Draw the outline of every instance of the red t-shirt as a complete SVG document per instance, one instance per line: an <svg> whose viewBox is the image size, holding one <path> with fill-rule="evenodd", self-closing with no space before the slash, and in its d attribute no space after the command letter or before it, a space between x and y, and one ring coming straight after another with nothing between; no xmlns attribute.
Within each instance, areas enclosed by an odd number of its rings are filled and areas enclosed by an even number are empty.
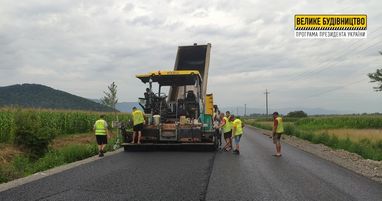
<svg viewBox="0 0 382 201"><path fill-rule="evenodd" d="M226 122L224 118L222 118L221 121L221 125L225 124Z"/></svg>
<svg viewBox="0 0 382 201"><path fill-rule="evenodd" d="M278 124L278 122L276 118L274 118L274 128L277 128Z"/></svg>

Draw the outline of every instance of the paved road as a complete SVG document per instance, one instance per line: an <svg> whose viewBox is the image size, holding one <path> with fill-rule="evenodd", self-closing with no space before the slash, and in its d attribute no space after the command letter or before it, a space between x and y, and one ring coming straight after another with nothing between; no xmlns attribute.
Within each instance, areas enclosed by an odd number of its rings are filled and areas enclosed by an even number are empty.
<svg viewBox="0 0 382 201"><path fill-rule="evenodd" d="M77 167L67 171L26 184L0 193L0 200L79 200L83 201L112 200L382 200L382 185L315 156L287 145L282 146L284 153L282 158L271 157L274 148L269 138L256 132L250 128L245 129L246 134L242 141L242 148L240 156L224 152L211 153L179 152L145 152L121 153Z"/></svg>

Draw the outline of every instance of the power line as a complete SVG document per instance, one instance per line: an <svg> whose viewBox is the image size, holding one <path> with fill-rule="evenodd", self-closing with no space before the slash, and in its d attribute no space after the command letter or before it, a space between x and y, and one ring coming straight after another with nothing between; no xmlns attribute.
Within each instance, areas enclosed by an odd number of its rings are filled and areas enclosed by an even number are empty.
<svg viewBox="0 0 382 201"><path fill-rule="evenodd" d="M315 69L317 70L312 71L304 76L303 76L296 80L300 80L305 79L311 76L312 75L316 75L316 74L324 71L335 66L335 64L333 61L332 65L329 65L324 68L320 69ZM359 51L358 52L358 53L361 52L365 51L380 44L381 42L382 44L382 41L378 42L380 43L376 43L365 48ZM347 54L345 54L340 57L338 58L340 58L346 55Z"/></svg>
<svg viewBox="0 0 382 201"><path fill-rule="evenodd" d="M290 80L294 80L299 77L302 76L303 76L310 73L315 70L319 69L320 67L324 66L324 64L330 63L330 60L334 60L335 59L343 56L347 54L347 53L344 54L340 56L339 56L331 57L333 58L327 60L323 63L319 64L317 68L310 71L305 71L296 75L293 75ZM356 42L354 43L347 48L351 48L353 45L357 44L357 42L360 42L358 41ZM362 45L361 43L360 47ZM357 47L359 47L358 45Z"/></svg>
<svg viewBox="0 0 382 201"><path fill-rule="evenodd" d="M320 67L317 68L312 71L304 72L292 77L292 78L296 78L300 77L300 80L305 79L309 77L314 74L315 75L334 66L335 62L328 62L331 60L335 60L341 58L345 56L351 52L355 50L354 49L364 46L364 48L355 52L359 53L365 51L378 45L382 42L382 41L378 41L375 43L373 42L380 38L378 36L366 43L362 43L359 45L351 49L348 48L350 48L361 41L361 40L357 41L351 45L347 48L348 50L347 52L339 56L336 56L325 62L325 64L328 64L333 63L330 65L326 66L326 67L321 64ZM368 78L363 78L363 79L353 82L348 83L341 86L338 86L333 89L332 89L315 94L308 97L306 98L313 98L318 96L345 88L348 86L356 84L361 82L367 79ZM374 31L369 33L370 34L376 32L382 28L382 26L381 26L375 30ZM363 69L369 66L363 66L357 70L357 72L361 69ZM297 79L289 79L291 80L286 80L289 81L294 81ZM325 67L321 69L320 70L321 67ZM350 59L354 59L354 56L353 58ZM357 56L360 57L360 55ZM274 89L273 92L275 91Z"/></svg>
<svg viewBox="0 0 382 201"><path fill-rule="evenodd" d="M288 80L285 81L285 82L301 80L306 79L312 75L314 74L312 73L317 73L313 75L315 75L334 66L334 61L333 63L332 61L333 64L325 67L325 68L318 70L316 70L320 68L318 68L313 71L312 70L308 76L308 74L305 76L300 77L300 79ZM378 42L366 47L365 48L358 51L356 52L359 53L365 51L380 44L381 42L382 44L382 41L380 41ZM348 53L344 53L346 54L342 55L339 57L337 59L342 57ZM354 50L350 50L349 52L353 51ZM353 58L355 57L351 58L351 59L355 59ZM362 67L362 69L364 68L366 67Z"/></svg>
<svg viewBox="0 0 382 201"><path fill-rule="evenodd" d="M348 86L356 84L361 82L369 78L363 78L363 79L353 82L351 82L347 84L340 86L330 90L322 92L318 94L316 94L312 96L306 97L309 98L316 97L324 94L339 90L347 87ZM382 53L380 51L379 52L382 56Z"/></svg>
<svg viewBox="0 0 382 201"><path fill-rule="evenodd" d="M363 79L353 82L351 82L341 86L337 86L336 88L332 89L322 92L313 95L311 96L305 98L311 98L323 95L324 94L339 90L347 87L348 86L356 84L366 80L368 78L363 78Z"/></svg>
<svg viewBox="0 0 382 201"><path fill-rule="evenodd" d="M364 48L364 49L358 51L358 53L363 52L361 51L365 51L380 44L381 42L382 44L382 41L378 41L380 42L376 43ZM333 64L329 66L327 66L323 69L321 69L317 71L317 69L314 71L317 73L321 72L334 66L334 61ZM305 75L307 76L304 76L299 79L289 80L287 80L283 83L287 82L301 80L307 79L309 76L309 75ZM357 71L361 69L363 69L369 66L366 66L359 68ZM278 90L273 90L273 92L274 92ZM355 58L354 57L352 58L351 59L351 60ZM312 73L309 74L312 75L314 74ZM360 56L359 54L358 57ZM351 49L350 51L352 51ZM316 75L315 73L314 75Z"/></svg>
<svg viewBox="0 0 382 201"><path fill-rule="evenodd" d="M368 78L363 78L363 79L348 83L344 84L345 85L338 86L332 89L327 90L316 94L314 94L310 96L304 98L304 99L308 99L313 98L324 95L325 94L330 93L334 91L340 90L352 85L365 81ZM273 107L276 108L276 106Z"/></svg>
<svg viewBox="0 0 382 201"><path fill-rule="evenodd" d="M300 80L308 78L312 76L312 75L316 75L316 74L331 68L335 66L336 62L337 61L333 61L331 62L326 62L330 64L326 66L322 66L319 68L317 68L309 72L305 72L305 75L302 76L298 78L293 79L294 81L296 80ZM375 43L363 49L356 51L358 53L365 51L380 44L382 41L377 42L379 43ZM342 58L354 50L349 50L349 51L336 58L337 60ZM324 68L321 68L322 67Z"/></svg>
<svg viewBox="0 0 382 201"><path fill-rule="evenodd" d="M316 68L312 70L303 72L298 74L299 75L294 75L288 80L286 81L293 81L301 79L304 79L309 76L323 71L332 67L335 62L332 62L347 55L353 51L354 51L354 49L358 48L366 44L370 44L373 43L373 44L361 50L356 51L359 52L357 53L364 51L377 45L381 43L382 41L377 41L379 42L374 43L375 40L381 38L377 36L378 37L376 37L367 43L362 43L357 46L353 48L352 47L356 44L362 41L360 40L356 41L356 42L351 44L347 49L349 50L339 56L332 57L332 58L327 60L323 63L320 64L319 67ZM370 33L376 32L376 31L381 29L382 27L381 25L380 27L375 30L372 32ZM322 67L324 67L323 69L319 69ZM329 64L329 65L325 65L327 64Z"/></svg>

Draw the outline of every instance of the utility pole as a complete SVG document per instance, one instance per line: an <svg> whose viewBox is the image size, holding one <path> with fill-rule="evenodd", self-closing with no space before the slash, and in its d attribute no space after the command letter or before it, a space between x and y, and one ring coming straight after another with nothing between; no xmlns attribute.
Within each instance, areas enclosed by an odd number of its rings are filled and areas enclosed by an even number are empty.
<svg viewBox="0 0 382 201"><path fill-rule="evenodd" d="M244 117L246 117L246 104L244 104Z"/></svg>
<svg viewBox="0 0 382 201"><path fill-rule="evenodd" d="M268 94L269 94L271 93L267 91L267 88L265 93L264 93L266 96L266 114L267 118L269 113L268 112Z"/></svg>

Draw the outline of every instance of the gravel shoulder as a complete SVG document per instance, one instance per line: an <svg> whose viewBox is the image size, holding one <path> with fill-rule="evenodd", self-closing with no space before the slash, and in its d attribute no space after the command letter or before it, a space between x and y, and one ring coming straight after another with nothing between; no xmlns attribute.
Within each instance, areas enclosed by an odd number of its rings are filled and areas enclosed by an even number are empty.
<svg viewBox="0 0 382 201"><path fill-rule="evenodd" d="M382 183L382 161L376 161L368 159L363 158L357 154L353 153L340 149L337 150L326 146L322 144L314 144L308 141L295 137L296 136L283 135L282 142L286 143L304 151L311 153L319 157L329 161L333 162L338 165L360 174L378 182ZM271 131L266 130L254 127L247 125L249 127L265 135L270 136L272 135Z"/></svg>

